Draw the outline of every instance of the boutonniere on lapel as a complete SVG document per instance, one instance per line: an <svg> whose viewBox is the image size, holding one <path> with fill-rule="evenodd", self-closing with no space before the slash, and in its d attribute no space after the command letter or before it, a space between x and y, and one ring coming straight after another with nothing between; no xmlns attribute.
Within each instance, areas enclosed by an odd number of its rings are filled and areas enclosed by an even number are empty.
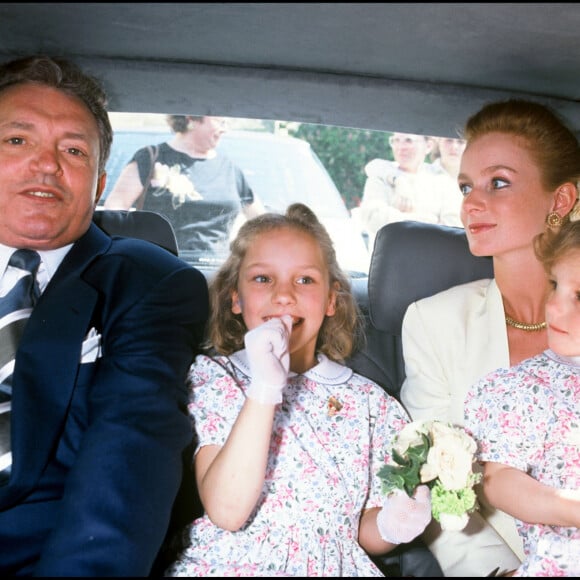
<svg viewBox="0 0 580 580"><path fill-rule="evenodd" d="M344 405L334 396L330 396L327 403L327 413L330 417L334 416L340 412Z"/></svg>

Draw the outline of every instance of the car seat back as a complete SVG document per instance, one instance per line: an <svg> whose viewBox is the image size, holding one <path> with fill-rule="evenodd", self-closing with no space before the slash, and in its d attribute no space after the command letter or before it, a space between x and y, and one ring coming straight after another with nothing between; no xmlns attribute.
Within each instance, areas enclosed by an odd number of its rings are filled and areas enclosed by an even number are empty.
<svg viewBox="0 0 580 580"><path fill-rule="evenodd" d="M432 295L456 285L479 279L493 277L493 265L491 257L476 257L470 252L464 228L460 228L413 221L403 221L384 225L377 234L372 254L368 282L367 346L360 352L355 354L349 364L359 372L375 380L388 392L398 398L405 375L401 338L402 321L407 308L412 302Z"/></svg>
<svg viewBox="0 0 580 580"><path fill-rule="evenodd" d="M176 238L172 225L165 217L154 212L141 210L116 210L96 209L93 215L93 221L108 234L137 238L153 242L178 256L178 250Z"/></svg>

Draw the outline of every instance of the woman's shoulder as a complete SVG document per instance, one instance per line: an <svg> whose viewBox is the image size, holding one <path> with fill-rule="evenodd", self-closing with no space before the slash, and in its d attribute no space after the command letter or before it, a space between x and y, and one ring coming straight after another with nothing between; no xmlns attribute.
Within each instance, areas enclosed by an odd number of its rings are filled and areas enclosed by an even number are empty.
<svg viewBox="0 0 580 580"><path fill-rule="evenodd" d="M497 289L494 279L485 278L450 287L433 295L419 299L417 303L424 307L430 306L435 307L439 307L443 304L471 301L475 299L485 299L490 292L495 292Z"/></svg>
<svg viewBox="0 0 580 580"><path fill-rule="evenodd" d="M153 160L157 160L158 158L167 156L172 150L166 142L147 145L136 150L131 160L141 163L145 162L149 163Z"/></svg>
<svg viewBox="0 0 580 580"><path fill-rule="evenodd" d="M367 177L379 177L385 179L399 173L398 165L394 161L378 158L376 158L367 163L365 170Z"/></svg>
<svg viewBox="0 0 580 580"><path fill-rule="evenodd" d="M232 172L238 174L243 175L243 172L239 166L228 156L222 152L214 149L214 155L210 156L205 160L205 164L208 170L210 169L217 172L227 174L225 173Z"/></svg>
<svg viewBox="0 0 580 580"><path fill-rule="evenodd" d="M456 334L459 328L465 329L471 327L471 323L476 320L500 319L503 325L503 310L501 295L494 279L481 279L452 287L430 296L418 300L408 306L403 319L403 325L404 333L409 332L411 328L432 328L437 334L444 333ZM480 328L478 323L475 328Z"/></svg>

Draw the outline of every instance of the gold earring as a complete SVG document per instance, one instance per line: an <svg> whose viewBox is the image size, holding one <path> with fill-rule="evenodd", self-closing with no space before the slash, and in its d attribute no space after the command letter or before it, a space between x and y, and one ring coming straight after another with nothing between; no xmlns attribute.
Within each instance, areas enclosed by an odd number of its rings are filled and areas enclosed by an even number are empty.
<svg viewBox="0 0 580 580"><path fill-rule="evenodd" d="M548 227L552 229L559 228L562 224L562 219L560 215L556 212L551 212L547 215L546 219L546 223Z"/></svg>

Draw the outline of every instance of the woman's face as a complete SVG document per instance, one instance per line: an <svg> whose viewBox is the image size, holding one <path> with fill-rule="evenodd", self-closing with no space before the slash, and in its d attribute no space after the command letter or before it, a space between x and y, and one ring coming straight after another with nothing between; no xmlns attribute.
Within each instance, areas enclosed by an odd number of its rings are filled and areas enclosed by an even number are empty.
<svg viewBox="0 0 580 580"><path fill-rule="evenodd" d="M472 253L478 256L496 256L524 248L531 249L533 237L544 229L546 217L553 207L555 192L546 191L542 186L540 170L521 138L504 133L494 132L480 137L470 143L463 153L458 181L463 197L461 216Z"/></svg>
<svg viewBox="0 0 580 580"><path fill-rule="evenodd" d="M437 138L437 144L441 159L442 166L454 177L458 175L462 155L465 149L466 143L464 139L452 138Z"/></svg>
<svg viewBox="0 0 580 580"><path fill-rule="evenodd" d="M200 148L209 150L213 149L217 146L222 135L227 129L227 123L225 118L219 117L205 116L196 123L196 138L200 146Z"/></svg>
<svg viewBox="0 0 580 580"><path fill-rule="evenodd" d="M400 133L394 133L389 140L392 150L394 159L399 165L402 170L411 173L416 173L423 162L430 149L429 143L425 136L412 134Z"/></svg>

